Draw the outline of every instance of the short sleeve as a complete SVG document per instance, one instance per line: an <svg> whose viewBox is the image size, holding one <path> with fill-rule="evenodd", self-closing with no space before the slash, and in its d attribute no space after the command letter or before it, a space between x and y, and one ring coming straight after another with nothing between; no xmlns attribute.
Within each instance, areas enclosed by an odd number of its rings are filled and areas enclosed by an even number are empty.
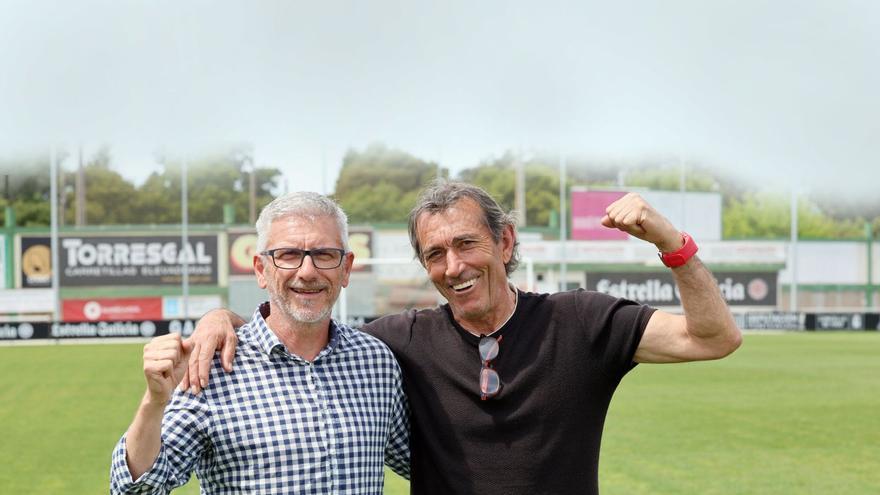
<svg viewBox="0 0 880 495"><path fill-rule="evenodd" d="M608 370L609 375L618 379L635 367L634 357L647 324L656 309L630 300L618 298L602 293L580 290L571 293L574 298L575 311L590 342L590 358L604 363L603 369Z"/></svg>

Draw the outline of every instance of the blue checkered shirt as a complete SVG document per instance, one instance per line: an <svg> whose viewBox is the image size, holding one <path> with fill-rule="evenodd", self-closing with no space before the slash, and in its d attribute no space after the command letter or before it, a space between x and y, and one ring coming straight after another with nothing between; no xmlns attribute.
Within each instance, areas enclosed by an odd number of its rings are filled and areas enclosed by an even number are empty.
<svg viewBox="0 0 880 495"><path fill-rule="evenodd" d="M127 467L125 436L120 439L113 453L111 472L111 493L165 493L187 482L193 469L198 476L203 493L366 494L382 494L384 481L383 460L397 473L409 479L409 430L408 407L402 387L401 371L390 350L376 338L332 321L329 344L311 363L290 353L269 328L258 308L252 320L238 331L239 341L232 374L224 372L217 357L213 363L209 386L198 396L176 390L163 415L161 451L150 470L134 481Z"/></svg>

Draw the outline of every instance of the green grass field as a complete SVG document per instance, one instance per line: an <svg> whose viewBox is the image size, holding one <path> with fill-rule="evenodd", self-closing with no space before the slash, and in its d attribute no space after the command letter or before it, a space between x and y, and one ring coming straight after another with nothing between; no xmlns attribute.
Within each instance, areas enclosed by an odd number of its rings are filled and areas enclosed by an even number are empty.
<svg viewBox="0 0 880 495"><path fill-rule="evenodd" d="M612 404L603 443L600 481L604 495L680 494L800 494L874 495L880 493L880 333L802 333L747 335L743 347L728 359L716 362L637 367L623 382ZM110 450L130 420L143 389L140 360L141 344L20 346L0 348L0 494L107 494ZM407 494L407 483L389 475L386 494ZM199 493L194 481L174 493Z"/></svg>

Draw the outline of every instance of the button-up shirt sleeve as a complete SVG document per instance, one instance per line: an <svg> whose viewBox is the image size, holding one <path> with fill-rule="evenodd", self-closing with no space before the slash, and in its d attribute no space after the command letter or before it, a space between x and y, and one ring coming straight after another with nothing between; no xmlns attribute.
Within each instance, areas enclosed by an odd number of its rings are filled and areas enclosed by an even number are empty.
<svg viewBox="0 0 880 495"><path fill-rule="evenodd" d="M165 494L187 482L196 465L210 450L208 431L210 420L210 415L202 396L196 396L176 391L164 414L162 428L162 435L160 451L152 467L136 480L132 479L126 459L127 453L125 434L118 442L113 452L110 477L111 477L111 494Z"/></svg>
<svg viewBox="0 0 880 495"><path fill-rule="evenodd" d="M385 452L385 464L400 476L410 480L410 448L409 444L410 434L410 422L408 402L401 383L399 366L398 368L398 377L394 395L394 401L392 414L391 429L387 442Z"/></svg>

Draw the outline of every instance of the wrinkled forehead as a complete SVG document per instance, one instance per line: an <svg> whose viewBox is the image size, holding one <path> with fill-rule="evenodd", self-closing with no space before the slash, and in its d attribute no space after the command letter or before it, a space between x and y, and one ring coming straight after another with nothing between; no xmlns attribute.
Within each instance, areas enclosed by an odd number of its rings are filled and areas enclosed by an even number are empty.
<svg viewBox="0 0 880 495"><path fill-rule="evenodd" d="M308 248L317 247L343 247L342 236L335 218L329 215L319 214L298 213L279 217L272 221L267 237L267 243L269 247L279 246Z"/></svg>
<svg viewBox="0 0 880 495"><path fill-rule="evenodd" d="M426 211L420 214L416 223L417 227L416 232L419 243L423 249L433 244L451 242L455 237L472 236L491 236L491 232L485 220L485 214L480 206L474 201L469 198L463 198L441 211Z"/></svg>

